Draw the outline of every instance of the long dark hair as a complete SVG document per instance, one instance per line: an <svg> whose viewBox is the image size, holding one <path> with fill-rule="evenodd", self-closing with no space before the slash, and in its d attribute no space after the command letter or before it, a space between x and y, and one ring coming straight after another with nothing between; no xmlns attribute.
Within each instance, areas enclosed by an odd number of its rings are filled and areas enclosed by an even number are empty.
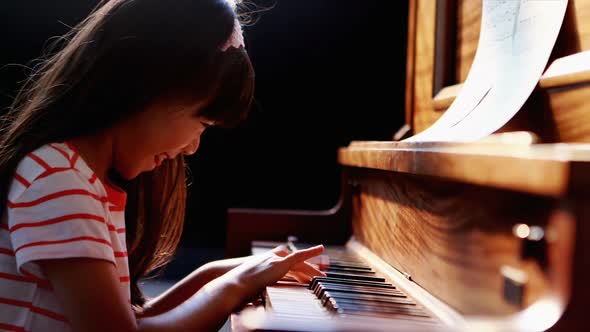
<svg viewBox="0 0 590 332"><path fill-rule="evenodd" d="M207 99L212 101L200 114L218 123L231 126L245 117L252 101L255 72L244 48L231 48L224 52L220 48L231 34L237 14L231 0L111 0L100 3L90 15L63 38L64 42L54 54L47 57L25 83L0 125L0 216L4 212L8 189L19 161L36 148L48 143L65 141L104 130L161 98ZM135 179L120 184L127 192L126 223L131 281L132 303L137 311L146 300L137 285L137 281L168 262L178 245L183 226L186 202L186 190L184 160L180 157L165 163L153 172L144 173Z"/></svg>

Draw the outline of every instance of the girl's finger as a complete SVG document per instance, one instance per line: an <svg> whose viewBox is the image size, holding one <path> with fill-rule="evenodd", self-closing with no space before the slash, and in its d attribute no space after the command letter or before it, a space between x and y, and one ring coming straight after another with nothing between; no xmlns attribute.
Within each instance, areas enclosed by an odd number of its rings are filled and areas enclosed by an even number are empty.
<svg viewBox="0 0 590 332"><path fill-rule="evenodd" d="M315 276L326 276L326 274L310 264L306 262L302 262L294 265L293 265L291 269L292 271L301 272L312 277Z"/></svg>
<svg viewBox="0 0 590 332"><path fill-rule="evenodd" d="M323 253L324 249L323 245L319 245L314 247L313 247L296 251L285 257L285 261L292 265L306 260L321 254Z"/></svg>
<svg viewBox="0 0 590 332"><path fill-rule="evenodd" d="M274 251L273 253L278 256L283 257L285 257L289 255L290 253L290 251L286 250L282 251Z"/></svg>
<svg viewBox="0 0 590 332"><path fill-rule="evenodd" d="M287 247L288 246L282 245L280 245L271 250L271 252L272 252L282 257L283 257L289 254L290 252Z"/></svg>
<svg viewBox="0 0 590 332"><path fill-rule="evenodd" d="M311 263L323 268L326 268L330 266L330 263L329 256L325 255L318 255L320 256L313 257L306 261L309 263Z"/></svg>

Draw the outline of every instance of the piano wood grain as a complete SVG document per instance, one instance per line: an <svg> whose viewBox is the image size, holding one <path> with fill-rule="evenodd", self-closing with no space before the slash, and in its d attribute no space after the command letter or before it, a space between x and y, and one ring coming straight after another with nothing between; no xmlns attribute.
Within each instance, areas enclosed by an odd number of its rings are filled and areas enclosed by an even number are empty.
<svg viewBox="0 0 590 332"><path fill-rule="evenodd" d="M503 266L513 266L526 272L529 278L524 296L524 306L533 302L548 291L547 279L537 265L520 263L520 241L512 233L513 224L521 223L545 225L548 217L556 203L552 199L499 190L387 172L365 170L352 175L360 187L360 192L353 200L353 232L358 240L391 265L410 275L415 282L463 314L476 314L497 315L515 312L523 308L511 304L503 298L503 279L500 271Z"/></svg>

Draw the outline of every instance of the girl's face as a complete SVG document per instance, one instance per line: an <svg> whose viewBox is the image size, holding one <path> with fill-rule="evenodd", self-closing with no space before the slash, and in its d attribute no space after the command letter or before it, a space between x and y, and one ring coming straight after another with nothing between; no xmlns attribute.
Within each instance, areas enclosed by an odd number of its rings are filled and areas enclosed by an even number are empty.
<svg viewBox="0 0 590 332"><path fill-rule="evenodd" d="M173 159L180 154L190 155L196 152L200 142L200 136L208 126L214 125L213 122L197 115L206 102L200 102L189 105L178 102L158 102L148 107L145 111L135 114L115 128L116 136L113 151L113 166L121 176L127 179L131 179L143 172L150 171L157 167L166 159Z"/></svg>

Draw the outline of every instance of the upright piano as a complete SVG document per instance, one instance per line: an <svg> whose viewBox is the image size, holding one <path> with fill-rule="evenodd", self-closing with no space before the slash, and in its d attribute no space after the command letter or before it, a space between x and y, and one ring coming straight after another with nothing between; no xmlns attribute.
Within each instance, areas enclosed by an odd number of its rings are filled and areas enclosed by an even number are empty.
<svg viewBox="0 0 590 332"><path fill-rule="evenodd" d="M518 112L502 127L482 139L466 142L409 141L404 138L424 131L436 122L455 100L468 74L477 49L483 1L465 0L410 0L407 56L405 126L391 141L354 141L337 152L342 169L341 198L334 208L324 211L302 211L231 209L228 214L227 254L237 256L267 250L282 242L298 248L320 243L326 245L330 263L326 270L328 276L317 278L305 285L286 279L266 289L260 300L231 315L232 329L238 331L586 331L590 298L590 179L590 120L590 0L569 0L557 40L537 85Z"/></svg>

